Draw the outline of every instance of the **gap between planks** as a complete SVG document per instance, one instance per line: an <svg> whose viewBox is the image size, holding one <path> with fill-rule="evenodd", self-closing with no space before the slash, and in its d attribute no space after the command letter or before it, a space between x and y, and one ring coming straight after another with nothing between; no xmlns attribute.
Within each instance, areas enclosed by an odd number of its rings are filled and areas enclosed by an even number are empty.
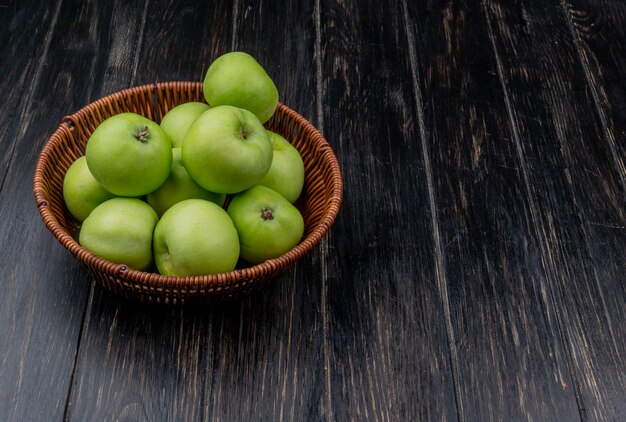
<svg viewBox="0 0 626 422"><path fill-rule="evenodd" d="M324 390L322 408L326 416L327 420L332 420L332 399L330 365L330 336L329 331L330 321L330 317L328 301L328 268L327 259L329 255L328 250L328 233L320 242L320 248L321 252L320 263L322 276L321 295L322 331L322 348L324 367ZM324 120L322 104L323 87L322 84L322 58L321 35L321 7L320 0L315 0L314 11L315 42L314 46L315 66L316 94L316 123L320 132L324 134Z"/></svg>

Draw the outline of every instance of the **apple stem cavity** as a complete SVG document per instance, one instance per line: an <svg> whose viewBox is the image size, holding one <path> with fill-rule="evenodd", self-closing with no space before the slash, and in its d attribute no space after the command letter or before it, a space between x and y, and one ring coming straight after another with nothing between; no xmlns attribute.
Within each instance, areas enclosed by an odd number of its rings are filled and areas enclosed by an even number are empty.
<svg viewBox="0 0 626 422"><path fill-rule="evenodd" d="M136 139L141 142L144 143L145 143L148 141L149 135L150 134L148 126L145 126L142 130L135 135Z"/></svg>
<svg viewBox="0 0 626 422"><path fill-rule="evenodd" d="M245 140L246 140L249 134L250 133L246 130L247 129L241 128L240 133L241 137Z"/></svg>
<svg viewBox="0 0 626 422"><path fill-rule="evenodd" d="M273 219L273 212L271 208L267 207L261 211L261 216L264 221L271 220Z"/></svg>

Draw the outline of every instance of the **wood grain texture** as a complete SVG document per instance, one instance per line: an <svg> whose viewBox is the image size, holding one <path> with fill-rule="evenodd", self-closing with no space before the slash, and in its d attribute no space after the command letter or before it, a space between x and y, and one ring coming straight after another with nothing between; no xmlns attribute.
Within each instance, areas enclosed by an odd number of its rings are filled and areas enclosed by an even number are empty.
<svg viewBox="0 0 626 422"><path fill-rule="evenodd" d="M517 128L522 164L526 169L528 186L526 195L535 208L535 226L542 265L558 311L557 318L565 340L582 418L594 420L623 420L626 416L626 331L622 318L626 313L626 287L624 283L626 239L625 210L615 147L610 139L612 129L601 115L607 111L598 107L596 87L585 74L588 70L586 63L581 63L576 40L569 28L568 18L558 3L521 2L519 8L513 8L507 2L487 2L487 11L493 23L494 45L501 59L501 74L509 92L511 116Z"/></svg>
<svg viewBox="0 0 626 422"><path fill-rule="evenodd" d="M68 419L77 421L96 420L125 420L140 421L163 420L201 420L204 388L204 376L206 360L203 351L210 339L210 334L207 330L209 316L205 309L166 309L122 301L97 288L90 302L77 358L75 381L70 397Z"/></svg>
<svg viewBox="0 0 626 422"><path fill-rule="evenodd" d="M561 0L561 4L565 12L567 23L572 32L574 48L580 59L586 79L592 89L591 94L603 131L603 139L610 151L610 162L621 185L622 194L626 189L626 122L624 118L626 114L626 44L617 40L623 40L626 35L626 3L612 0L591 2L576 0Z"/></svg>
<svg viewBox="0 0 626 422"><path fill-rule="evenodd" d="M17 138L24 135L23 130L25 125L24 120L30 113L34 91L44 69L44 63L38 57L46 54L51 42L52 32L58 20L59 7L53 3L32 5L15 2L10 2L0 9L0 74L3 75L1 83L4 100L0 105L0 137L3 141L0 145L0 190L4 183L4 178L12 161ZM31 27L31 31L20 31L24 27Z"/></svg>
<svg viewBox="0 0 626 422"><path fill-rule="evenodd" d="M69 401L69 419L78 421L91 420L199 420L203 417L206 369L210 359L204 353L211 344L211 314L202 308L170 309L159 307L139 306L135 303L121 301L96 286L87 308L76 365L75 378ZM111 92L135 85L161 80L201 80L205 65L227 49L229 40L214 34L227 33L231 23L229 2L206 4L183 2L173 4L167 1L150 3L125 3L114 9L113 23L117 40L121 42L119 50L113 49L121 66L114 69L102 69L106 79L112 81ZM189 43L180 43L178 30ZM117 76L111 80L111 71Z"/></svg>
<svg viewBox="0 0 626 422"><path fill-rule="evenodd" d="M313 421L322 419L323 405L323 338L320 305L322 275L320 269L322 257L317 249L305 257L263 291L234 304L221 307L214 312L211 349L206 353L214 359L207 367L206 420L265 420L269 421L290 420ZM287 3L240 0L234 12L232 48L245 51L256 57L277 85L280 99L315 124L316 85L315 74L314 0Z"/></svg>
<svg viewBox="0 0 626 422"><path fill-rule="evenodd" d="M468 420L576 420L578 416L574 391L556 317L557 310L549 291L535 228L535 203L526 198L525 174L519 159L512 129L485 18L479 2L450 1L429 4L408 2L408 17L414 36L426 142L431 168L436 213L431 217L438 221L444 272L450 310L451 328L456 350L453 362L461 419Z"/></svg>
<svg viewBox="0 0 626 422"><path fill-rule="evenodd" d="M329 328L329 365L331 420L429 420L457 418L443 307L434 268L433 230L426 183L425 164L421 156L419 127L401 2L344 2L322 1L320 5L324 127L336 150L344 172L345 197L339 217L329 241L328 286Z"/></svg>

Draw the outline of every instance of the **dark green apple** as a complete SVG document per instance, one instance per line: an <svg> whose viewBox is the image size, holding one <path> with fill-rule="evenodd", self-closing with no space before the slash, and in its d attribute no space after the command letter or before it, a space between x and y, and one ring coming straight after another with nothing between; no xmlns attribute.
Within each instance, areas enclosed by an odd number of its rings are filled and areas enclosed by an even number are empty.
<svg viewBox="0 0 626 422"><path fill-rule="evenodd" d="M168 177L172 161L171 144L168 136L159 125L144 117L134 113L122 113L111 117L102 122L95 130L88 141L85 154L89 169L94 177L104 189L116 195L131 197L141 196L156 190Z"/></svg>
<svg viewBox="0 0 626 422"><path fill-rule="evenodd" d="M84 221L87 217L98 205L115 196L103 188L95 179L92 175L87 165L86 158L83 156L77 159L68 169L64 178L63 189L63 193L65 204L72 215L79 221Z"/></svg>
<svg viewBox="0 0 626 422"><path fill-rule="evenodd" d="M278 100L278 92L276 86L263 67L259 64L255 58L244 52L230 52L219 57L211 64L205 76L204 85L204 94L208 104L212 106L225 105L230 105L246 109L255 114L263 124L270 119L276 109Z"/></svg>
<svg viewBox="0 0 626 422"><path fill-rule="evenodd" d="M194 121L205 111L210 108L207 104L199 102L189 102L178 105L167 112L163 118L160 125L162 129L166 132L170 139L173 148L178 148L180 147L189 128Z"/></svg>
<svg viewBox="0 0 626 422"><path fill-rule="evenodd" d="M227 213L219 206L211 202L199 199L189 199L176 204L166 211L158 223L154 231L154 255L157 268L162 275L185 276L216 274L230 271L234 269L239 257L239 243L237 231Z"/></svg>
<svg viewBox="0 0 626 422"><path fill-rule="evenodd" d="M297 149L284 138L280 135L271 131L267 131L273 148L273 155L271 167L264 177L258 184L272 189L279 193L293 204L298 198L302 191L304 183L304 163Z"/></svg>
<svg viewBox="0 0 626 422"><path fill-rule="evenodd" d="M163 215L165 211L175 204L187 199L202 199L210 201L222 206L226 198L226 194L219 194L207 191L194 182L182 164L181 159L181 148L172 148L173 160L170 173L166 180L156 191L149 193L146 197L147 202L152 206L159 216Z"/></svg>
<svg viewBox="0 0 626 422"><path fill-rule="evenodd" d="M201 114L189 129L182 145L182 162L188 173L197 184L211 192L230 194L240 192L257 184L265 175L271 166L272 156L272 147L267 132L255 115L246 110L231 106L216 106Z"/></svg>
<svg viewBox="0 0 626 422"><path fill-rule="evenodd" d="M298 209L290 203L280 194L264 186L256 186L235 196L230 203L227 211L233 222L239 235L241 251L241 257L247 261L254 264L260 263L266 260L278 257L298 244L304 233L304 221Z"/></svg>
<svg viewBox="0 0 626 422"><path fill-rule="evenodd" d="M80 245L98 256L114 263L125 264L129 267L138 270L146 270L152 262L152 241L153 231L158 220L156 212L146 203L138 199L120 197L111 199L97 206L84 221L80 229L79 240Z"/></svg>

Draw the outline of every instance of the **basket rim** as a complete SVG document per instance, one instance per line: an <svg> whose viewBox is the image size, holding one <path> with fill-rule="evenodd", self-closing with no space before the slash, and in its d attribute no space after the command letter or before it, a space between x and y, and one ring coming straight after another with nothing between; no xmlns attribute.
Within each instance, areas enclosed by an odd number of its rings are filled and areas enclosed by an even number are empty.
<svg viewBox="0 0 626 422"><path fill-rule="evenodd" d="M283 103L278 101L277 110L295 120L301 131L305 131L309 140L317 145L320 152L320 158L330 167L330 176L327 180L330 186L330 195L326 202L326 211L311 233L300 241L300 243L281 256L246 268L238 269L225 273L197 276L166 276L150 272L135 270L123 264L116 264L99 257L80 246L70 233L61 226L49 205L45 195L48 190L45 186L43 175L46 164L53 151L61 144L63 135L72 131L74 124L91 111L97 109L107 102L129 95L148 92L153 95L161 88L180 88L197 89L202 86L202 82L173 81L146 84L124 89L93 101L70 115L63 117L60 124L47 140L39 154L35 169L33 187L37 208L46 226L58 241L84 264L116 277L120 277L152 289L186 288L199 289L203 288L220 290L226 288L233 287L252 279L269 275L294 263L317 244L329 230L336 218L342 201L343 189L343 181L338 161L330 145L318 129L306 119Z"/></svg>

